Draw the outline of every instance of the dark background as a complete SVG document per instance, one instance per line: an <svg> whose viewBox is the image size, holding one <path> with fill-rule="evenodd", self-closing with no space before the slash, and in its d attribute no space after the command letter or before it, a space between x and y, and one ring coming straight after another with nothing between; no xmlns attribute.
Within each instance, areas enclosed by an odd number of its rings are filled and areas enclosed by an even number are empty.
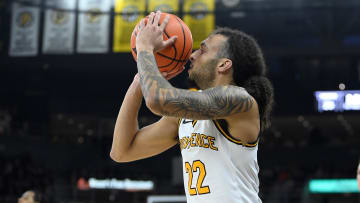
<svg viewBox="0 0 360 203"><path fill-rule="evenodd" d="M180 156L178 146L157 157L126 164L117 164L109 158L114 123L124 95L136 72L136 64L130 53L114 53L110 50L104 54L45 55L39 49L39 55L35 57L8 57L10 34L11 0L2 0L0 5L0 111L2 126L0 133L0 202L13 202L28 188L38 188L46 193L53 202L144 202L148 194L184 194L183 185L172 185L172 158ZM339 83L344 83L347 90L360 90L360 0L264 0L260 1L242 0L236 7L228 8L220 1L216 1L216 25L240 29L254 36L263 49L268 66L268 74L274 85L276 102L273 114L273 126L261 135L259 151L260 179L261 183L260 194L264 202L298 202L305 201L304 192L308 180L312 178L355 178L360 152L360 131L359 112L318 113L315 108L314 90L339 90ZM150 179L155 181L157 187L153 192L134 193L122 191L95 190L83 191L76 190L76 182L79 177ZM320 202L359 202L359 194L341 195L310 196L307 201ZM141 127L157 120L143 105L140 115ZM186 88L185 79L188 73L184 72L170 82L177 87ZM43 30L44 9L42 9L40 30ZM110 49L112 44L113 25L110 25ZM41 48L42 31L39 40Z"/></svg>

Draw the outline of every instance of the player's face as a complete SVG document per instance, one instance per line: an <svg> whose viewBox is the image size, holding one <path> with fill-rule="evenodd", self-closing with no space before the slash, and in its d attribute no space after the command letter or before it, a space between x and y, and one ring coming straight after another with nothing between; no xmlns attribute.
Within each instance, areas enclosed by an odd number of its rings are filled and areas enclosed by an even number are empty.
<svg viewBox="0 0 360 203"><path fill-rule="evenodd" d="M217 52L220 46L221 46L225 39L222 35L211 35L205 40L201 44L200 49L193 52L190 58L191 63L190 68L188 71L189 79L194 81L201 89L205 89L211 87L214 80L216 76L216 68L218 64Z"/></svg>
<svg viewBox="0 0 360 203"><path fill-rule="evenodd" d="M27 191L18 199L18 203L34 203L35 201L34 202L34 197L35 195L33 191Z"/></svg>

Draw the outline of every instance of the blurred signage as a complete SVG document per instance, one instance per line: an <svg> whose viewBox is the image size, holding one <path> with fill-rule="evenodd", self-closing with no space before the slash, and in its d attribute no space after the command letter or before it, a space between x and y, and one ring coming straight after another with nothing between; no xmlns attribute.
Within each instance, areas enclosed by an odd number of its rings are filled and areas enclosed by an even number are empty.
<svg viewBox="0 0 360 203"><path fill-rule="evenodd" d="M39 27L40 21L40 10L39 6L40 0L34 1L23 1L28 2L32 4L31 6L25 5L21 3L13 2L12 5L11 30L11 35L9 53L10 56L34 56L38 54Z"/></svg>
<svg viewBox="0 0 360 203"><path fill-rule="evenodd" d="M108 52L109 46L109 34L110 18L111 0L79 0L79 6L78 25L77 48L77 53L104 53Z"/></svg>
<svg viewBox="0 0 360 203"><path fill-rule="evenodd" d="M149 12L154 11L161 10L159 11L170 13L177 13L179 8L179 1L177 0L170 1L166 0L149 0L148 5L149 3L148 11L149 9Z"/></svg>
<svg viewBox="0 0 360 203"><path fill-rule="evenodd" d="M69 54L73 53L75 29L75 14L76 0L69 1L67 0L46 0L46 6L47 7L45 14L45 22L43 42L43 53L50 53Z"/></svg>
<svg viewBox="0 0 360 203"><path fill-rule="evenodd" d="M349 90L345 91L346 90L342 91L317 91L316 90L315 95L317 102L317 111L321 112L326 111L333 111L337 112L348 111L359 111L360 109L360 90Z"/></svg>
<svg viewBox="0 0 360 203"><path fill-rule="evenodd" d="M149 195L146 202L149 203L186 203L187 201L186 196L184 195Z"/></svg>
<svg viewBox="0 0 360 203"><path fill-rule="evenodd" d="M215 18L214 14L215 4L215 0L185 0L183 6L183 11L185 14L183 20L188 26L192 33L193 41L193 48L197 50L200 46L201 41L207 38L210 33L214 30L215 26Z"/></svg>
<svg viewBox="0 0 360 203"><path fill-rule="evenodd" d="M115 8L114 31L114 39L113 52L131 52L130 43L131 35L137 23L144 17L146 2L145 0L130 1L126 0L115 0Z"/></svg>
<svg viewBox="0 0 360 203"><path fill-rule="evenodd" d="M85 184L84 181L86 181L82 178L80 178L78 182L78 189L82 190L93 189L118 189L132 191L145 191L154 189L154 185L153 181L135 180L126 179L124 180L119 180L114 178L110 179L103 179L89 178L89 179Z"/></svg>
<svg viewBox="0 0 360 203"><path fill-rule="evenodd" d="M359 193L359 191L358 184L356 179L313 179L309 181L308 188L310 193Z"/></svg>

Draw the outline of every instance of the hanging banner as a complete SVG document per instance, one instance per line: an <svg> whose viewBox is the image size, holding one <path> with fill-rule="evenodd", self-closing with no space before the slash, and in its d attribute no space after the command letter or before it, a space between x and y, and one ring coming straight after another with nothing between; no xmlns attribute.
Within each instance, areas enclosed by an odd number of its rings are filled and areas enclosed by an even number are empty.
<svg viewBox="0 0 360 203"><path fill-rule="evenodd" d="M149 12L154 11L161 10L159 11L170 13L177 14L177 13L179 9L179 1L177 0L171 0L173 1L165 0L149 0L148 3L148 8Z"/></svg>
<svg viewBox="0 0 360 203"><path fill-rule="evenodd" d="M12 6L11 29L11 35L9 53L10 56L34 56L38 54L38 46L40 14L39 1L25 1L26 4L24 4L13 2Z"/></svg>
<svg viewBox="0 0 360 203"><path fill-rule="evenodd" d="M193 40L193 48L197 50L200 46L201 41L207 38L210 33L214 30L215 26L214 7L215 9L215 0L185 0L183 6L183 10L185 14L184 17L184 21L188 26L192 32Z"/></svg>
<svg viewBox="0 0 360 203"><path fill-rule="evenodd" d="M75 18L76 0L70 0L72 1L64 0L46 0L45 23L44 29L43 46L43 53L52 54L69 54L73 53L74 48L75 22Z"/></svg>
<svg viewBox="0 0 360 203"><path fill-rule="evenodd" d="M0 52L1 56L3 54L4 42L7 41L5 36L5 32L0 32ZM5 2L6 4L5 0L0 0L0 12L2 13L6 13L6 7ZM2 15L0 15L0 27L4 27L5 26L4 23L4 16Z"/></svg>
<svg viewBox="0 0 360 203"><path fill-rule="evenodd" d="M111 0L79 0L78 30L77 39L77 53L106 53L109 48L109 30L110 18Z"/></svg>
<svg viewBox="0 0 360 203"><path fill-rule="evenodd" d="M130 52L131 48L130 47L130 41L132 32L136 25L144 16L145 10L146 0L138 0L134 1L124 0L115 0L115 10L116 16L115 14L114 29L114 39L113 52Z"/></svg>

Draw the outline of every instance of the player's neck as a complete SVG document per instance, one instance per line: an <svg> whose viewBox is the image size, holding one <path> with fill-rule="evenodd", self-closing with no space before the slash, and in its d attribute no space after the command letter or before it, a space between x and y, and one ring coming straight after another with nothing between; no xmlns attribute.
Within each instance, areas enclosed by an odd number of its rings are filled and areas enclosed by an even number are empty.
<svg viewBox="0 0 360 203"><path fill-rule="evenodd" d="M200 89L203 90L219 86L221 86L234 85L234 84L230 78L224 75L220 76L218 76L211 82L197 84Z"/></svg>
<svg viewBox="0 0 360 203"><path fill-rule="evenodd" d="M233 83L231 78L230 78L226 75L218 75L213 82L213 87L219 86L223 86L232 85L232 83Z"/></svg>

